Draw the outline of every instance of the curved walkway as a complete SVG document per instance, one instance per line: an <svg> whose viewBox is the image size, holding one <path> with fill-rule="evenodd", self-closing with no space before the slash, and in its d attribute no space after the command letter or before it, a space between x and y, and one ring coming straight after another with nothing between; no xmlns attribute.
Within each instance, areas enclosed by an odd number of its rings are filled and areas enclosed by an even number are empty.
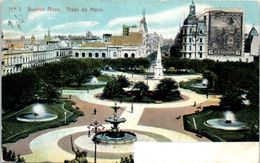
<svg viewBox="0 0 260 163"><path fill-rule="evenodd" d="M139 120L143 112L145 107L154 108L169 108L178 107L189 106L193 105L194 101L198 104L203 102L207 100L205 95L200 95L192 91L181 89L180 88L181 94L189 97L189 99L185 101L180 101L170 102L159 104L150 104L134 103L134 113L131 112L131 103L124 102L117 105L126 108L120 116L127 119L126 123L120 124L120 129L135 130L154 133L162 135L168 138L173 141L197 141L197 140L185 134L178 132L170 130L159 128L147 126L138 125ZM24 158L29 162L41 162L46 161L59 162L66 159L72 159L75 157L70 153L65 151L58 146L58 141L62 138L66 136L81 132L87 131L87 126L82 126L78 127L74 127L57 130L49 132L39 136L33 140L30 144L32 154L24 155ZM92 90L87 91L67 90L63 90L63 95L74 95L83 100L90 103L106 105L107 106L114 106L116 102L108 100L102 100L95 97L95 95L102 92L103 88ZM174 80L178 78L178 81L187 80L200 77L199 75L184 75L180 76L173 76ZM133 78L131 74L123 73L118 73L120 74L124 74L131 79L140 80L144 80L144 77L140 75L134 75ZM98 159L99 161L104 162L115 162L115 160ZM151 85L159 82L160 81L148 80L148 83ZM81 144L81 139L76 140L76 144ZM109 73L109 75L118 74L117 72ZM93 158L88 157L88 161L92 161ZM106 123L105 127L107 128L110 126ZM98 151L103 152L100 147Z"/></svg>

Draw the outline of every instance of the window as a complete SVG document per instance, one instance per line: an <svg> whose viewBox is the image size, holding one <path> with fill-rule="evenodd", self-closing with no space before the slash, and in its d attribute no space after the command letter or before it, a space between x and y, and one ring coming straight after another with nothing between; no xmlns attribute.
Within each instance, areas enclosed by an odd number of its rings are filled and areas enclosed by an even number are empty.
<svg viewBox="0 0 260 163"><path fill-rule="evenodd" d="M102 53L102 57L105 58L106 56L106 54L104 53Z"/></svg>
<svg viewBox="0 0 260 163"><path fill-rule="evenodd" d="M126 58L128 58L128 53L125 53L124 56Z"/></svg>
<svg viewBox="0 0 260 163"><path fill-rule="evenodd" d="M203 32L201 28L199 33L202 34L203 34Z"/></svg>
<svg viewBox="0 0 260 163"><path fill-rule="evenodd" d="M199 53L199 58L202 58L202 53Z"/></svg>
<svg viewBox="0 0 260 163"><path fill-rule="evenodd" d="M92 53L89 53L89 58L92 58Z"/></svg>
<svg viewBox="0 0 260 163"><path fill-rule="evenodd" d="M99 57L99 53L95 53L95 57L98 58Z"/></svg>
<svg viewBox="0 0 260 163"><path fill-rule="evenodd" d="M189 58L191 58L191 53L189 53Z"/></svg>
<svg viewBox="0 0 260 163"><path fill-rule="evenodd" d="M59 56L59 52L56 52L56 56Z"/></svg>
<svg viewBox="0 0 260 163"><path fill-rule="evenodd" d="M189 46L189 50L190 52L192 48L190 47L192 46Z"/></svg>
<svg viewBox="0 0 260 163"><path fill-rule="evenodd" d="M77 51L75 54L75 57L79 57L79 53Z"/></svg>
<svg viewBox="0 0 260 163"><path fill-rule="evenodd" d="M85 57L85 53L83 51L82 55L83 59Z"/></svg>
<svg viewBox="0 0 260 163"><path fill-rule="evenodd" d="M202 51L202 46L200 46L200 51Z"/></svg>
<svg viewBox="0 0 260 163"><path fill-rule="evenodd" d="M131 55L132 58L135 58L135 54L133 52Z"/></svg>
<svg viewBox="0 0 260 163"><path fill-rule="evenodd" d="M192 40L193 39L189 38L189 42L192 42Z"/></svg>
<svg viewBox="0 0 260 163"><path fill-rule="evenodd" d="M117 52L114 52L113 55L113 57L117 57Z"/></svg>
<svg viewBox="0 0 260 163"><path fill-rule="evenodd" d="M202 43L202 38L200 38L200 43Z"/></svg>
<svg viewBox="0 0 260 163"><path fill-rule="evenodd" d="M192 32L192 28L190 28L190 35Z"/></svg>

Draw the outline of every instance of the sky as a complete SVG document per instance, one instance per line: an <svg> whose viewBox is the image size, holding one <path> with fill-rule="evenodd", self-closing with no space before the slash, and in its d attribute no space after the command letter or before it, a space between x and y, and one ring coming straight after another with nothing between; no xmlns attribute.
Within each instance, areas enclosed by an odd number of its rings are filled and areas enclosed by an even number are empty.
<svg viewBox="0 0 260 163"><path fill-rule="evenodd" d="M87 31L91 31L95 35L100 36L104 33L110 33L114 35L122 35L122 25L135 25L139 26L139 23L145 10L148 27L148 31L151 33L156 32L160 34L165 38L175 38L178 31L184 20L188 16L189 10L189 6L193 0L0 0L2 4L2 27L5 38L20 38L22 34L26 37L31 37L33 33L38 38L42 38L47 32L49 27L52 35L85 35ZM244 11L244 25L245 33L249 31L254 24L259 32L260 22L259 18L260 12L260 1L214 0L194 0L196 7L196 11L197 15L204 13L206 9L239 9Z"/></svg>

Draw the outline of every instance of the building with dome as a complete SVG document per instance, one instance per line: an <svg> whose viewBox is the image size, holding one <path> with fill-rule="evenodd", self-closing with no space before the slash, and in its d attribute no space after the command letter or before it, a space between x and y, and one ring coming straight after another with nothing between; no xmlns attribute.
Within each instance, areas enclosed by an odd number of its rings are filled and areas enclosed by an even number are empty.
<svg viewBox="0 0 260 163"><path fill-rule="evenodd" d="M248 46L245 52L246 52L255 57L259 57L260 53L260 36L258 32L255 27L252 27L252 28L249 33L247 37L245 42L245 46Z"/></svg>
<svg viewBox="0 0 260 163"><path fill-rule="evenodd" d="M179 46L180 56L184 58L197 59L210 59L221 62L226 61L234 61L251 62L254 60L254 56L250 53L244 53L244 28L243 30L244 17L243 12L239 10L217 10L213 9L206 11L202 14L198 16L196 14L196 6L193 0L190 6L189 13L185 20L184 19L183 25L180 30L175 39L175 46Z"/></svg>

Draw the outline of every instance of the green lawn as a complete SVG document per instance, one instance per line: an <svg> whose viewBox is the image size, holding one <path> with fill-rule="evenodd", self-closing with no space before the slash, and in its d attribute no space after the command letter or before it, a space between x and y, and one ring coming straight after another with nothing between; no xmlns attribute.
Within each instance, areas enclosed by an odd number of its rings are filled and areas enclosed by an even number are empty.
<svg viewBox="0 0 260 163"><path fill-rule="evenodd" d="M68 101L64 101L58 104L45 104L46 111L51 113L55 113L59 117L57 119L47 122L21 122L16 120L17 115L21 114L22 113L29 112L33 109L31 105L19 111L14 112L3 115L2 126L3 126L2 135L2 143L8 143L15 142L20 139L26 137L30 134L44 129L52 128L64 125L64 113L63 106L64 104L64 109L66 109L68 113L67 114L67 124L76 120L76 118L80 116L81 112L72 108L71 104L72 103Z"/></svg>
<svg viewBox="0 0 260 163"><path fill-rule="evenodd" d="M258 119L259 113L258 108L252 108L246 107L242 109L239 111L234 112L235 114L236 119L249 125L250 130L230 131L224 130L211 128L204 125L204 122L208 120L208 119L217 118L223 118L223 111L221 111L219 107L215 107L211 106L212 107L205 108L202 112L189 115L185 115L183 119L184 121L184 126L185 130L186 130L197 133L206 137L212 140L213 141L231 141L229 142L236 141L257 141L259 140L257 135L252 132L252 128L250 127L252 122L256 122L257 125L259 121ZM196 131L194 125L193 121L193 117L195 119L196 127L197 125L197 129Z"/></svg>
<svg viewBox="0 0 260 163"><path fill-rule="evenodd" d="M100 81L108 82L112 80L112 77L107 75L101 75L96 78Z"/></svg>
<svg viewBox="0 0 260 163"><path fill-rule="evenodd" d="M103 87L106 85L104 84L105 85L101 84L103 85L85 85L77 86L63 87L64 90L91 90Z"/></svg>
<svg viewBox="0 0 260 163"><path fill-rule="evenodd" d="M207 89L203 89L191 87L192 84L201 83L202 80L200 79L193 79L191 80L190 80L186 82L180 82L179 84L181 88L187 89L197 92L195 93L204 94L208 93L211 94L214 92Z"/></svg>
<svg viewBox="0 0 260 163"><path fill-rule="evenodd" d="M63 87L64 90L91 90L100 88L105 86L106 84L93 85L81 84L83 85L79 86L76 85ZM97 77L98 80L104 82L108 82L112 80L112 77L105 75L101 75Z"/></svg>

